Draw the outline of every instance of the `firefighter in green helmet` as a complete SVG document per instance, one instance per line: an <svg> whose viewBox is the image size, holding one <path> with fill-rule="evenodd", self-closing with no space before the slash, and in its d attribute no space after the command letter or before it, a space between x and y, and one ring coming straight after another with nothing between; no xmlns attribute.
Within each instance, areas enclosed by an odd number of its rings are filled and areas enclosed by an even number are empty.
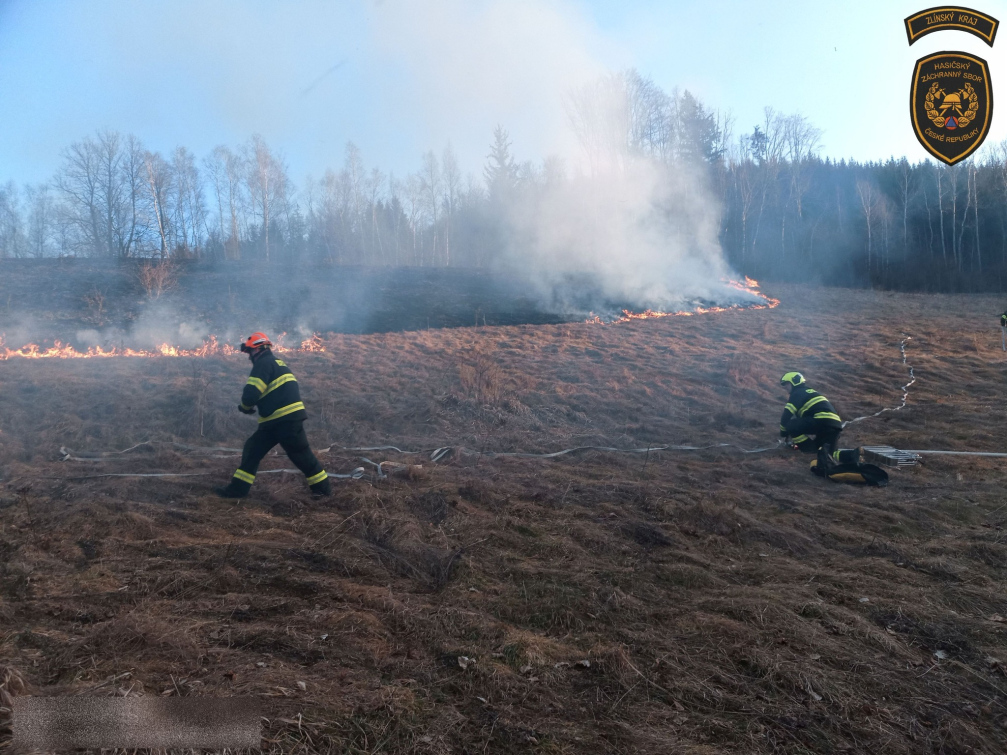
<svg viewBox="0 0 1007 755"><path fill-rule="evenodd" d="M810 453L817 452L820 466L827 469L846 461L837 446L843 423L839 415L827 398L808 386L804 376L798 372L788 372L781 377L781 384L789 393L788 401L784 408L780 422L780 436L803 452Z"/></svg>

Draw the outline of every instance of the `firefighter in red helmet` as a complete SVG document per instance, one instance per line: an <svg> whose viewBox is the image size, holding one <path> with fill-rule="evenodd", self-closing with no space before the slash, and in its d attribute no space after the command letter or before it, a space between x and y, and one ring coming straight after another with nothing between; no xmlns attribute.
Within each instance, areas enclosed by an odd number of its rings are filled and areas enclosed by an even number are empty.
<svg viewBox="0 0 1007 755"><path fill-rule="evenodd" d="M259 413L258 428L244 445L241 462L228 485L215 491L225 498L242 498L248 494L260 462L271 449L279 444L294 464L304 473L313 494L322 496L331 494L331 484L327 474L310 448L303 426L307 414L300 396L296 378L284 361L276 358L272 351L272 344L264 333L256 332L241 345L241 351L248 354L253 366L249 377L243 390L239 410L246 414Z"/></svg>

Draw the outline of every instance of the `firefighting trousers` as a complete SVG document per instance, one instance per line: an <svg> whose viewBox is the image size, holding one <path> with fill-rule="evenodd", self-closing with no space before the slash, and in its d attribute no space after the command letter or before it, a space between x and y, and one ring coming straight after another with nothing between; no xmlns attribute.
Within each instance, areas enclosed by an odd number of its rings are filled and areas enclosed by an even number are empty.
<svg viewBox="0 0 1007 755"><path fill-rule="evenodd" d="M798 447L802 451L810 453L815 452L824 445L828 445L835 449L841 432L841 428L817 428L812 424L801 434L791 439Z"/></svg>
<svg viewBox="0 0 1007 755"><path fill-rule="evenodd" d="M855 449L848 449L842 450L837 447L842 428L821 426L812 420L803 429L803 434L791 439L803 453L815 453L821 450L823 446L829 446L832 459L838 463L855 463L859 457L859 451Z"/></svg>
<svg viewBox="0 0 1007 755"><path fill-rule="evenodd" d="M303 420L261 423L256 431L244 444L240 466L235 472L230 484L234 488L247 492L254 480L260 462L270 450L279 444L289 458L304 474L311 487L321 486L328 476L311 449L303 425Z"/></svg>

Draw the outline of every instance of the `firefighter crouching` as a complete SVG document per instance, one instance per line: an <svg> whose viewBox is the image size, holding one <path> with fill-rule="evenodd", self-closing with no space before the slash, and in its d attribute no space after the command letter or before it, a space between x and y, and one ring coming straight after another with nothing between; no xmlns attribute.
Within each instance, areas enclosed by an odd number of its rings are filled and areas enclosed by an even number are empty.
<svg viewBox="0 0 1007 755"><path fill-rule="evenodd" d="M807 386L804 376L797 372L787 372L781 379L781 385L789 391L789 399L783 411L780 423L780 436L786 438L802 452L810 453L817 452L819 464L824 470L843 463L855 463L859 454L857 450L838 450L837 445L843 426L841 418L827 398Z"/></svg>
<svg viewBox="0 0 1007 755"><path fill-rule="evenodd" d="M272 345L265 334L258 332L249 337L240 347L242 352L248 353L253 366L242 394L239 411L248 414L260 413L257 431L244 444L241 462L228 485L216 490L218 495L228 498L241 498L247 495L254 480L260 461L278 443L290 459L304 474L313 494L325 496L331 494L331 484L327 474L310 448L303 426L307 414L301 400L296 378L285 362L275 357L271 351Z"/></svg>

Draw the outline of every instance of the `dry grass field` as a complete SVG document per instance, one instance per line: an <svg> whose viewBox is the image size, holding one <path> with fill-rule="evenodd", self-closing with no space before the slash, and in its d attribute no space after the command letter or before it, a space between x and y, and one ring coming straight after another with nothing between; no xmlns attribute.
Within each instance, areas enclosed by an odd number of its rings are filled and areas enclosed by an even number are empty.
<svg viewBox="0 0 1007 755"><path fill-rule="evenodd" d="M330 472L350 472L365 457L421 465L411 475L336 481L332 500L313 500L299 475L261 475L248 499L235 504L212 495L237 464L226 449L207 456L170 445L237 448L255 424L235 410L248 367L244 357L0 361L0 681L8 694L251 695L265 700L264 745L270 752L425 753L997 753L1007 748L1007 499L1007 459L932 456L921 467L892 471L888 489L831 484L808 473L809 457L782 450L746 455L732 449L623 455L590 451L548 460L492 457L490 451L550 452L575 446L732 443L747 450L774 444L784 395L777 386L783 371L801 369L847 419L899 404L907 373L898 348L902 339L917 379L905 409L849 426L842 445L885 444L906 448L1007 451L1007 410L996 298L910 295L799 287L769 288L780 307L607 325L565 324L326 336L324 353L289 355L309 411L308 434ZM419 452L446 446L470 449L432 463L427 455L339 450L388 444ZM81 454L124 449L147 440L153 443L102 462L60 461L60 446ZM204 475L169 478L100 477L96 475L165 472ZM283 456L270 456L264 469L291 467Z"/></svg>

